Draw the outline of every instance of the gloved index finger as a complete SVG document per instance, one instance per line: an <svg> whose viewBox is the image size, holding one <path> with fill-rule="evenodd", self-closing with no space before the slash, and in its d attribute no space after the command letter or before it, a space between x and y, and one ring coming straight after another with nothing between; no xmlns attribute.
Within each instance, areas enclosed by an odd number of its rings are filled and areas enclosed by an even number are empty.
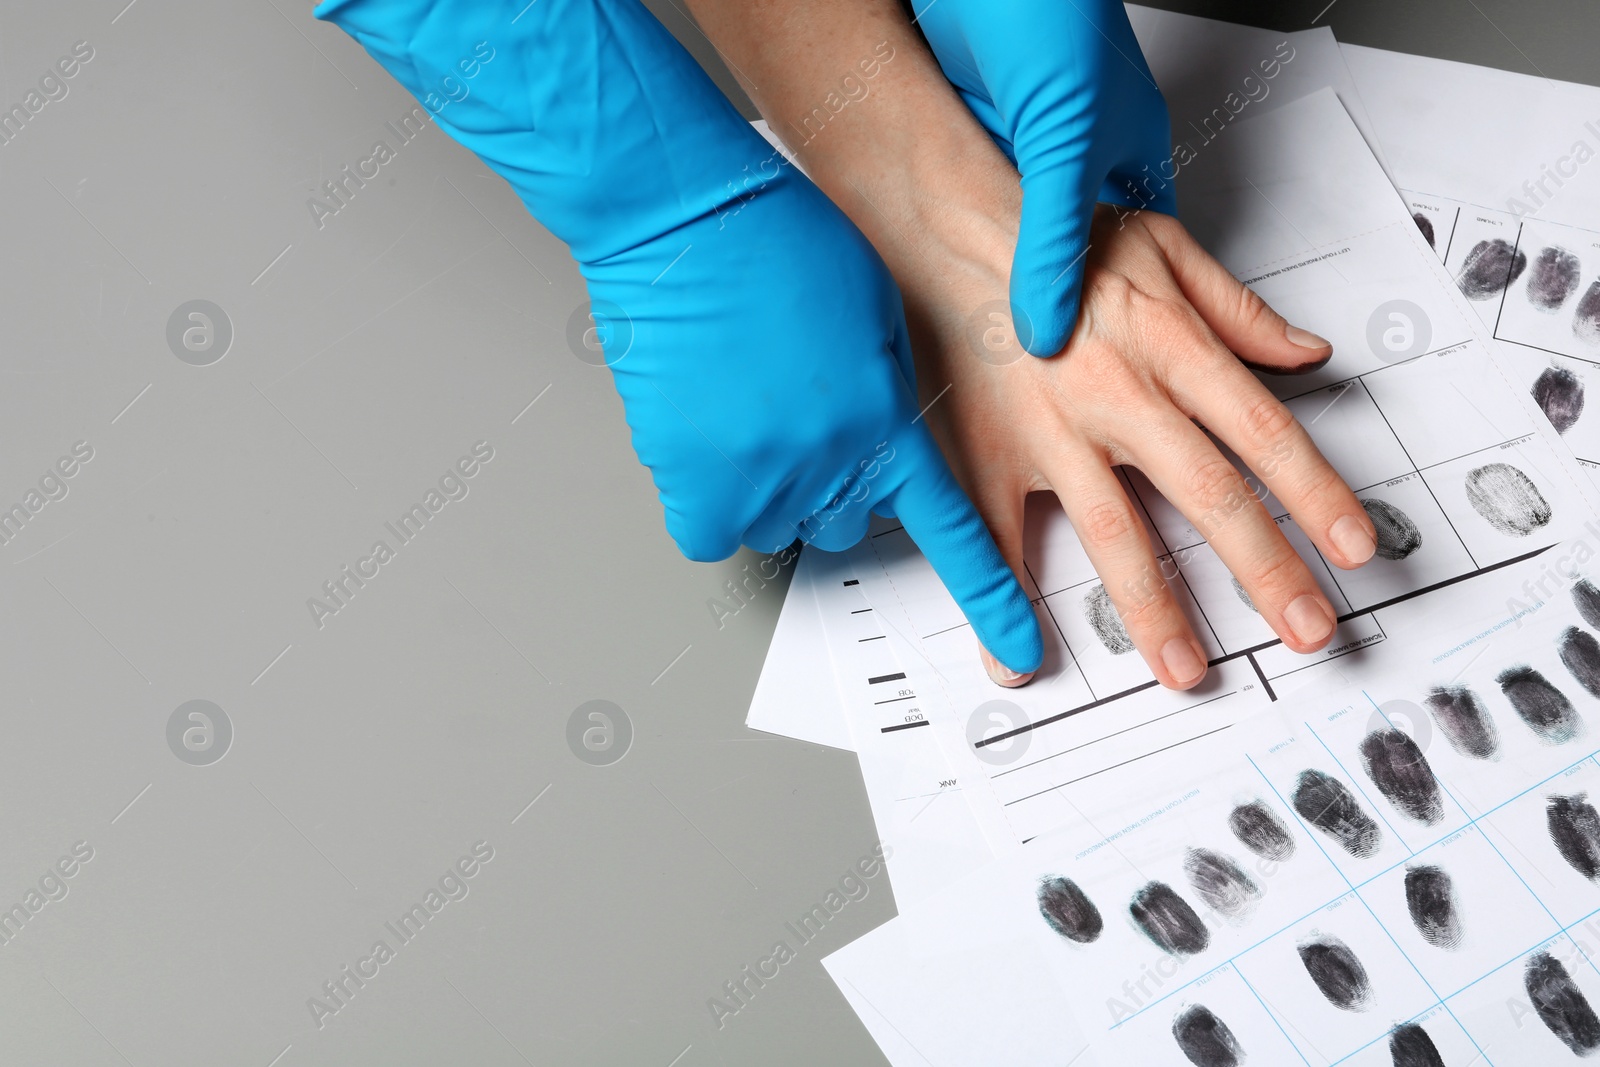
<svg viewBox="0 0 1600 1067"><path fill-rule="evenodd" d="M982 646L1011 671L1026 674L1038 670L1043 658L1043 643L1037 617L1028 597L1001 554L977 510L955 478L926 428L919 425L894 443L897 451L892 463L906 463L905 473L890 497L895 512L973 628Z"/></svg>

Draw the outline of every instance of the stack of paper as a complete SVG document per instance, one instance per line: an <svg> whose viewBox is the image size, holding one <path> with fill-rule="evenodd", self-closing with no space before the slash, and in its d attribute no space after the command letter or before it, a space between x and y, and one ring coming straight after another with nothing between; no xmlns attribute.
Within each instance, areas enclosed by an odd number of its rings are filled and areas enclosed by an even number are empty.
<svg viewBox="0 0 1600 1067"><path fill-rule="evenodd" d="M1223 1065L1237 1063L1547 1064L1600 1049L1600 971L1578 926L1600 910L1600 817L1584 798L1600 721L1600 594L1579 581L1600 542L1600 417L1583 402L1600 354L1600 230L1600 97L1600 90L1339 44L1326 29L1285 35L1130 6L1134 26L1173 115L1181 215L1208 250L1288 318L1334 341L1334 360L1307 378L1268 380L1361 498L1404 515L1420 538L1410 552L1348 573L1329 567L1271 496L1265 502L1340 612L1339 633L1319 655L1299 656L1279 644L1196 530L1135 471L1121 472L1214 666L1197 690L1165 691L1092 609L1103 592L1070 526L1047 494L1030 499L1025 561L1047 648L1044 669L1027 688L1002 691L982 673L971 631L910 540L890 521L846 554L802 553L748 721L750 727L857 751L902 915L825 962L893 1064L1117 1062Z"/></svg>

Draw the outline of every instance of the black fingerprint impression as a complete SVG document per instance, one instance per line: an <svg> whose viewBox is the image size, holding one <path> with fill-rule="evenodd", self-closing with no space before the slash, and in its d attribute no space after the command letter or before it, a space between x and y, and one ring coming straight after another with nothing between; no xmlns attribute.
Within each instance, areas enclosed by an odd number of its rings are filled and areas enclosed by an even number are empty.
<svg viewBox="0 0 1600 1067"><path fill-rule="evenodd" d="M1244 1054L1237 1040L1225 1023L1206 1007L1198 1004L1187 1008L1175 1017L1172 1026L1173 1037L1186 1058L1197 1067L1235 1067L1243 1061Z"/></svg>
<svg viewBox="0 0 1600 1067"><path fill-rule="evenodd" d="M1473 508L1498 531L1511 536L1525 536L1549 523L1552 516L1551 508L1534 483L1523 471L1509 464L1496 462L1468 471L1465 481L1466 496Z"/></svg>
<svg viewBox="0 0 1600 1067"><path fill-rule="evenodd" d="M1591 284L1577 304L1572 327L1575 336L1587 344L1600 345L1600 278Z"/></svg>
<svg viewBox="0 0 1600 1067"><path fill-rule="evenodd" d="M1064 877L1050 877L1042 880L1037 891L1037 899L1040 912L1046 922L1056 933L1073 942L1088 943L1098 938L1103 928L1103 920L1097 908L1076 883Z"/></svg>
<svg viewBox="0 0 1600 1067"><path fill-rule="evenodd" d="M1363 738L1359 747L1366 773L1383 796L1398 809L1413 818L1428 824L1436 823L1443 818L1443 804L1440 788L1422 752L1409 735L1398 729L1374 730Z"/></svg>
<svg viewBox="0 0 1600 1067"><path fill-rule="evenodd" d="M1582 721L1570 700L1538 671L1526 665L1511 667L1497 675L1496 680L1505 696L1521 718L1544 743L1554 745L1570 741L1582 731Z"/></svg>
<svg viewBox="0 0 1600 1067"><path fill-rule="evenodd" d="M1325 935L1298 945L1298 951L1302 962L1313 981L1328 1001L1338 1008L1350 1011L1364 1010L1371 993L1367 972L1360 961L1347 945L1335 937Z"/></svg>
<svg viewBox="0 0 1600 1067"><path fill-rule="evenodd" d="M1428 1034L1421 1026L1414 1024L1402 1024L1392 1031L1390 1037L1390 1051L1393 1067L1445 1067L1445 1061Z"/></svg>
<svg viewBox="0 0 1600 1067"><path fill-rule="evenodd" d="M1487 759L1496 755L1498 748L1498 732L1490 713L1479 697L1468 686L1443 686L1434 688L1425 699L1432 716L1454 749L1462 755L1478 759Z"/></svg>
<svg viewBox="0 0 1600 1067"><path fill-rule="evenodd" d="M1309 823L1338 842L1345 851L1356 858L1366 858L1376 854L1381 846L1382 836L1377 823L1362 810L1355 797L1341 781L1317 769L1306 769L1299 776L1291 799L1296 812Z"/></svg>
<svg viewBox="0 0 1600 1067"><path fill-rule="evenodd" d="M1600 874L1600 814L1588 801L1585 793L1572 795L1553 795L1547 798L1547 829L1553 843L1566 862L1586 879L1595 880Z"/></svg>
<svg viewBox="0 0 1600 1067"><path fill-rule="evenodd" d="M1552 366L1541 372L1531 389L1531 395L1558 433L1565 434L1578 420L1584 410L1585 392L1582 381L1577 375L1566 369Z"/></svg>
<svg viewBox="0 0 1600 1067"><path fill-rule="evenodd" d="M1600 630L1600 589L1586 578L1578 581L1571 587L1571 594L1576 610L1589 626Z"/></svg>
<svg viewBox="0 0 1600 1067"><path fill-rule="evenodd" d="M1252 910L1262 894L1260 886L1229 856L1209 849L1193 848L1187 852L1184 863L1185 872L1191 886L1206 905L1219 914L1231 919L1242 918Z"/></svg>
<svg viewBox="0 0 1600 1067"><path fill-rule="evenodd" d="M1387 501L1375 498L1366 498L1359 501L1373 523L1377 537L1376 555L1387 560L1399 560L1407 558L1419 549L1423 542L1421 531L1405 512Z"/></svg>
<svg viewBox="0 0 1600 1067"><path fill-rule="evenodd" d="M1175 955L1191 955L1205 949L1209 943L1209 930L1191 906L1169 886L1153 880L1135 893L1129 907L1130 915L1141 930L1158 946Z"/></svg>
<svg viewBox="0 0 1600 1067"><path fill-rule="evenodd" d="M1576 1055L1585 1056L1600 1048L1600 1020L1563 965L1548 953L1538 952L1528 959L1525 968L1525 989L1530 1002L1546 1027Z"/></svg>
<svg viewBox="0 0 1600 1067"><path fill-rule="evenodd" d="M1430 944L1440 948L1453 949L1459 946L1463 935L1459 908L1452 879L1440 866L1420 865L1407 868L1404 880L1405 895L1410 916L1420 935Z"/></svg>
<svg viewBox="0 0 1600 1067"><path fill-rule="evenodd" d="M1600 697L1600 644L1590 633L1577 627L1568 627L1560 636L1558 644L1559 657L1568 670L1584 689L1592 695Z"/></svg>
<svg viewBox="0 0 1600 1067"><path fill-rule="evenodd" d="M1112 655L1121 655L1133 651L1134 646L1103 584L1097 584L1083 600L1083 614L1100 641Z"/></svg>
<svg viewBox="0 0 1600 1067"><path fill-rule="evenodd" d="M1420 213L1414 213L1412 217L1419 230L1431 248L1436 248L1436 238L1434 226L1428 217Z"/></svg>
<svg viewBox="0 0 1600 1067"><path fill-rule="evenodd" d="M1457 277L1457 284L1463 294L1472 300L1479 301L1489 299L1502 291L1518 278L1526 267L1526 254L1516 250L1505 240L1498 238L1477 242L1467 256Z"/></svg>
<svg viewBox="0 0 1600 1067"><path fill-rule="evenodd" d="M1527 298L1534 307L1546 312L1555 312L1571 295L1579 284L1581 269L1577 256L1562 247L1546 246L1535 258L1526 289Z"/></svg>
<svg viewBox="0 0 1600 1067"><path fill-rule="evenodd" d="M1235 806L1228 818L1229 826L1235 837L1253 853L1266 859L1281 861L1291 858L1295 850L1294 840L1289 831L1273 810L1260 800Z"/></svg>

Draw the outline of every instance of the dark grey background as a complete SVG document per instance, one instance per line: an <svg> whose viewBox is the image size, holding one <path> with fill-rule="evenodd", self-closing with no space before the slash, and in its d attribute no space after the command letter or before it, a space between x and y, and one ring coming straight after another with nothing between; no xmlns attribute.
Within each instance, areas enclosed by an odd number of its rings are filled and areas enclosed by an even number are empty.
<svg viewBox="0 0 1600 1067"><path fill-rule="evenodd" d="M322 181L362 156L414 103L342 32L313 21L303 1L102 0L24 6L0 19L0 102L9 108L76 40L90 40L96 56L0 155L6 281L0 287L0 506L9 506L80 439L95 455L0 554L0 662L6 725L0 760L0 911L23 896L79 840L95 854L0 952L0 1025L7 1063L325 1065L380 1063L735 1065L881 1062L818 961L894 913L882 876L721 1030L705 1006L877 843L853 756L747 732L742 723L784 590L775 582L719 630L706 604L748 559L701 567L682 560L663 531L652 485L633 457L611 380L567 349L566 325L586 301L565 249L531 221L504 184L436 131L425 131L319 229L305 206ZM1320 18L1348 40L1593 83L1600 14L1591 2L1340 0ZM496 451L469 487L319 630L305 604L480 439ZM306 1003L385 930L478 840L495 850L468 887L319 1029ZM232 320L232 350L209 367L181 362L166 345L168 317L192 299L212 300ZM632 751L611 767L583 763L566 743L573 710L603 698L632 719ZM199 767L169 750L167 720L187 700L215 701L235 734L224 759ZM1183 4L1196 13L1302 30L1322 3ZM708 66L706 43L670 0L657 8Z"/></svg>

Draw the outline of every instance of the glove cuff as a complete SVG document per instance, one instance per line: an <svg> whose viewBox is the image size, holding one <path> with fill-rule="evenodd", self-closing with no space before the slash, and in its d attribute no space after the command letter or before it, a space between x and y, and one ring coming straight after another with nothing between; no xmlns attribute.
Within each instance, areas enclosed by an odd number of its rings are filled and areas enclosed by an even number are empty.
<svg viewBox="0 0 1600 1067"><path fill-rule="evenodd" d="M725 214L784 169L772 163L774 152L749 126L683 48L637 0L324 0L313 13L348 32L426 108L440 127L508 181L536 219L570 247L579 263L590 266L622 255L708 215Z"/></svg>

